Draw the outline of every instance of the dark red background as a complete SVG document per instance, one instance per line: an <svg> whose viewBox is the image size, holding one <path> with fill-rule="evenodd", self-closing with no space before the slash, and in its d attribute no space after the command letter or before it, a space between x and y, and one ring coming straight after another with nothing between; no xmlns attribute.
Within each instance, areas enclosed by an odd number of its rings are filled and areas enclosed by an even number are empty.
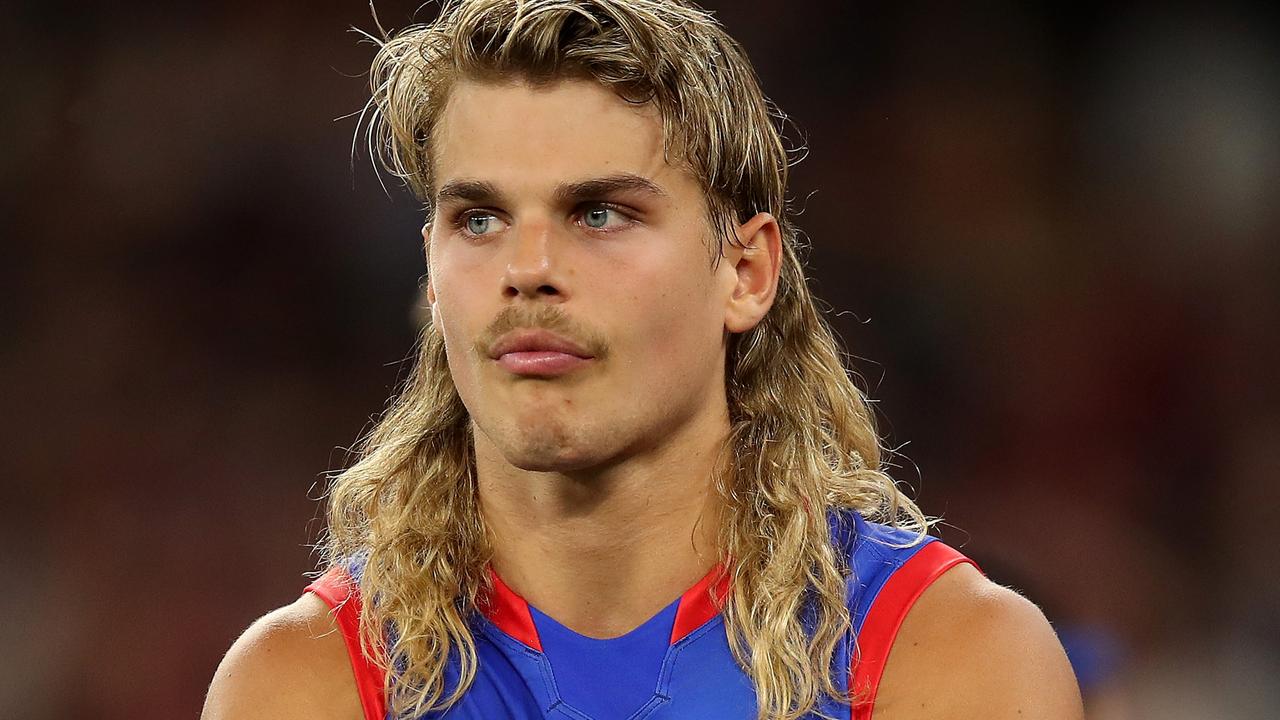
<svg viewBox="0 0 1280 720"><path fill-rule="evenodd" d="M1070 12L1020 3L862 3L711 2L755 60L768 92L800 126L813 154L796 169L792 190L813 245L811 273L899 452L895 475L915 487L927 512L945 517L944 536L980 560L994 578L1027 591L1076 647L1094 718L1265 718L1280 709L1280 583L1273 569L1280 462L1280 244L1280 37L1273 17L1246 5L1076 4ZM422 268L418 207L400 188L384 195L364 153L349 155L371 50L348 26L374 27L362 3L218 3L196 7L50 2L0 5L2 291L0 310L0 509L0 718L191 718L222 652L253 618L296 597L314 564L324 472L337 468L404 373L413 342L412 308ZM379 2L384 25L407 25L413 3Z"/></svg>

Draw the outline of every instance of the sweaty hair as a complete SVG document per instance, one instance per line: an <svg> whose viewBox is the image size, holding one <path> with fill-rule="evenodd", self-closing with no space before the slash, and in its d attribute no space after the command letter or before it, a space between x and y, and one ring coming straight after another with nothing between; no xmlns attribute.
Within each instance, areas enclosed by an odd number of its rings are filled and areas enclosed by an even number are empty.
<svg viewBox="0 0 1280 720"><path fill-rule="evenodd" d="M761 718L793 720L811 711L824 696L846 699L847 673L832 672L833 653L851 628L846 602L847 561L833 548L826 511L851 507L871 520L926 531L927 519L880 468L881 449L867 401L851 380L832 332L819 313L806 281L786 203L788 155L779 127L783 117L769 103L741 46L706 12L682 0L445 0L436 21L384 35L372 65L368 131L370 144L386 169L406 183L431 211L433 138L452 87L460 81L550 83L563 79L593 79L630 102L651 104L661 115L668 161L682 163L703 188L711 227L732 241L732 228L761 211L775 215L781 227L783 257L775 303L757 327L731 338L726 357L726 393L731 425L715 487L723 501L719 539L732 589L722 611L733 655L754 682ZM327 561L336 564L362 558L363 640L366 652L389 670L386 690L395 716L408 717L455 703L476 676L477 656L469 621L486 595L491 548L479 507L470 420L451 378L441 333L426 322L414 371L389 409L362 442L356 462L335 478L330 488ZM445 683L445 667L458 662L461 678Z"/></svg>

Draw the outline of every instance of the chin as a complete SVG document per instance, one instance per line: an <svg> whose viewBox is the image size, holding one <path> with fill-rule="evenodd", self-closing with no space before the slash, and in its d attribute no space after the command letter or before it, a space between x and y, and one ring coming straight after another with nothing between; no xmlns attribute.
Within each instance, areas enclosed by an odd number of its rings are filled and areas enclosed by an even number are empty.
<svg viewBox="0 0 1280 720"><path fill-rule="evenodd" d="M506 462L521 470L535 472L558 472L565 473L579 471L605 463L611 454L603 438L590 437L591 433L583 433L580 428L570 428L543 421L535 426L511 427L488 437Z"/></svg>
<svg viewBox="0 0 1280 720"><path fill-rule="evenodd" d="M513 466L522 470L534 472L559 472L564 473L576 471L595 465L598 461L595 453L585 452L583 448L547 438L522 438L521 441L499 443L499 449L505 460Z"/></svg>

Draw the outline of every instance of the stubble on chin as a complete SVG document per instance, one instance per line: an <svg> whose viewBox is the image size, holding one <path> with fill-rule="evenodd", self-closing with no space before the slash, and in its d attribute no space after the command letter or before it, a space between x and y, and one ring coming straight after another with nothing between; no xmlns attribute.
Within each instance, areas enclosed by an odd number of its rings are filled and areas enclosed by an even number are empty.
<svg viewBox="0 0 1280 720"><path fill-rule="evenodd" d="M485 455L491 460L527 472L572 472L591 465L594 460L591 444L570 426L544 418L531 421L508 418L498 423L494 433L490 434L473 422L473 431L478 443L488 444L488 448L478 449L478 456Z"/></svg>

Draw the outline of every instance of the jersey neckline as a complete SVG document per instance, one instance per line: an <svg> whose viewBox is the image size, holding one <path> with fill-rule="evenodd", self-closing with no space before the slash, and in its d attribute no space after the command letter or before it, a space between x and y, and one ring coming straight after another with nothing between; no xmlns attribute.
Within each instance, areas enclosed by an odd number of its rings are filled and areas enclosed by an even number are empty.
<svg viewBox="0 0 1280 720"><path fill-rule="evenodd" d="M701 579L679 597L669 643L674 645L720 614L727 600L732 579L722 562L717 564ZM507 585L490 565L488 571L493 591L478 604L482 613L497 629L523 645L540 653L543 648L529 603ZM539 609L539 614L563 626L559 621ZM668 604L653 617L657 617L670 610ZM644 627L652 618L626 634Z"/></svg>

